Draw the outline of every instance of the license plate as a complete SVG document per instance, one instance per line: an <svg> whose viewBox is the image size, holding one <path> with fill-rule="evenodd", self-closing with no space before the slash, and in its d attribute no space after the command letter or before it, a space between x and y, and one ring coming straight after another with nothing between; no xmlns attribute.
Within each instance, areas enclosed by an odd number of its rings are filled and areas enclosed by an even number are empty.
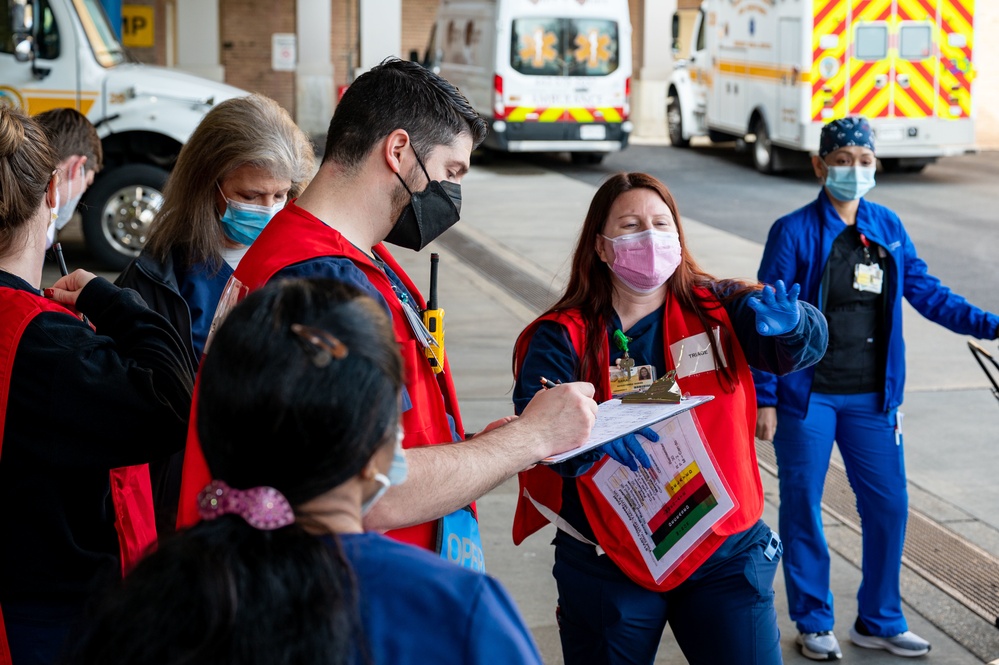
<svg viewBox="0 0 999 665"><path fill-rule="evenodd" d="M606 137L606 127L603 125L580 125L580 139L585 140L604 140Z"/></svg>
<svg viewBox="0 0 999 665"><path fill-rule="evenodd" d="M887 126L883 127L880 127L875 130L875 135L878 140L889 142L901 142L904 138L904 128L897 126Z"/></svg>

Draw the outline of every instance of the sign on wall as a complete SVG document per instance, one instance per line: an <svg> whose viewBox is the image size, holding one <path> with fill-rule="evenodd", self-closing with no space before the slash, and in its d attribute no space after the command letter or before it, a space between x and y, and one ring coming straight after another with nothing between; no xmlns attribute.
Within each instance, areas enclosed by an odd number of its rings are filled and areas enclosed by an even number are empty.
<svg viewBox="0 0 999 665"><path fill-rule="evenodd" d="M146 5L122 4L122 42L124 46L135 48L148 48L154 46L154 7Z"/></svg>
<svg viewBox="0 0 999 665"><path fill-rule="evenodd" d="M293 33L272 33L272 69L275 71L292 71L296 70L297 54L296 35Z"/></svg>

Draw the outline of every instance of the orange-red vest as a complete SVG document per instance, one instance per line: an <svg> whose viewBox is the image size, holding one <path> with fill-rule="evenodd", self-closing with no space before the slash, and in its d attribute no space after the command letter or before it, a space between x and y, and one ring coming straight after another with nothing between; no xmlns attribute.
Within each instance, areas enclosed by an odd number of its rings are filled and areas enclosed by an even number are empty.
<svg viewBox="0 0 999 665"><path fill-rule="evenodd" d="M413 406L401 416L405 430L404 449L450 442L452 438L447 416L451 414L459 437L464 436L448 360L444 359L444 373L435 374L408 324L400 302L387 275L366 254L355 247L338 232L296 205L290 204L269 223L240 263L233 277L252 291L259 288L285 267L320 257L341 257L351 260L381 294L391 311L394 332L404 364L404 381ZM197 521L196 496L211 480L196 434L196 408L192 407L178 518L179 526L189 526ZM436 521L387 532L390 537L434 551L437 545ZM374 247L375 254L401 279L421 310L427 307L419 291L383 245ZM198 402L196 385L194 405Z"/></svg>
<svg viewBox="0 0 999 665"><path fill-rule="evenodd" d="M156 542L155 520L148 466L144 464L110 470L109 475L111 494L116 516L115 526L118 534L121 563L123 574L131 569ZM0 287L0 346L0 456L2 449L11 377L17 349L23 332L35 317L44 312L54 312L74 316L69 310L57 303L25 291L4 287ZM0 665L10 664L10 657L2 615L0 611Z"/></svg>
<svg viewBox="0 0 999 665"><path fill-rule="evenodd" d="M600 496L591 478L602 462L577 479L580 500L598 542L616 564L635 582L654 591L666 591L682 583L722 544L727 536L744 531L758 521L763 512L763 493L755 453L756 400L750 368L736 339L727 312L710 292L698 287L695 292L720 330L723 354L728 363L735 366L736 384L728 386L719 371L713 370L677 379L681 392L693 395L714 395L714 399L694 409L707 446L737 505L736 510L714 527L713 531L658 585L642 562L612 510ZM524 496L525 488L535 500L556 512L561 508L562 478L548 467L540 465L519 474L520 488L512 535L517 545L548 522ZM685 309L668 295L666 302L663 329L667 371L675 366L669 350L672 343L706 332L695 312ZM542 321L553 321L565 327L578 359L583 357L586 342L584 321L578 310L546 314L532 323L518 345L517 357L523 359L537 325ZM611 398L609 372L604 371L596 388L595 400L601 402ZM610 351L607 336L603 335L599 341L605 368L610 366Z"/></svg>

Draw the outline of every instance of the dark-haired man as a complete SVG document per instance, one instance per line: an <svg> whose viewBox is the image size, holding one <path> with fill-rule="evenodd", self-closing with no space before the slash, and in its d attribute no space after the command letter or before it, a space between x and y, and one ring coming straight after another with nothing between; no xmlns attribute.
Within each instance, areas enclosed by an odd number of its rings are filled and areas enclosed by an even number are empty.
<svg viewBox="0 0 999 665"><path fill-rule="evenodd" d="M57 155L59 162L57 166L60 174L58 190L57 216L48 230L47 246L51 246L57 233L68 224L83 194L93 182L95 174L102 168L103 156L101 141L94 126L82 113L70 108L57 108L39 114L34 118L41 126Z"/></svg>
<svg viewBox="0 0 999 665"><path fill-rule="evenodd" d="M386 530L399 539L437 552L468 567L482 567L472 501L527 466L551 454L581 445L588 436L596 411L591 384L571 384L540 392L518 419L460 444L464 436L450 371L435 375L419 342L420 311L425 305L418 291L381 242L420 250L459 220L461 180L469 168L471 150L485 138L486 125L460 93L445 80L414 63L390 59L359 77L348 89L331 120L323 162L308 188L271 221L243 258L232 280L252 290L277 277L320 277L352 283L387 306L405 365L404 426L409 473L406 482L391 488L366 516L367 529ZM199 455L188 447L181 515L193 516L193 495L208 482L208 476L191 473Z"/></svg>

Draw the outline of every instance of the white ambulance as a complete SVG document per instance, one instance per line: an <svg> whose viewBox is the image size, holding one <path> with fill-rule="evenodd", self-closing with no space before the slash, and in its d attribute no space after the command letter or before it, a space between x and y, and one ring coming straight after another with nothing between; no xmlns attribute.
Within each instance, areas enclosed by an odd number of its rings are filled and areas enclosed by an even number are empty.
<svg viewBox="0 0 999 665"><path fill-rule="evenodd" d="M767 173L782 169L788 151L817 151L821 127L830 120L850 115L867 115L876 133L878 154L885 169L917 171L940 156L959 154L974 150L972 91L975 69L972 61L974 0L705 0L697 17L689 56L676 67L669 88L667 122L672 145L687 146L691 137L708 135L713 140L756 138L751 152L756 169Z"/></svg>
<svg viewBox="0 0 999 665"><path fill-rule="evenodd" d="M631 27L627 0L442 0L423 62L459 88L491 128L484 147L509 152L570 152L575 163L599 163L605 154L626 148L631 129L629 99L632 70Z"/></svg>
<svg viewBox="0 0 999 665"><path fill-rule="evenodd" d="M105 166L87 192L79 208L88 249L109 268L121 269L138 253L144 243L150 222L162 203L161 190L182 145L213 104L246 93L240 89L167 69L133 63L118 42L98 0L0 0L0 103L16 106L33 115L57 107L74 107L93 121L102 140Z"/></svg>

